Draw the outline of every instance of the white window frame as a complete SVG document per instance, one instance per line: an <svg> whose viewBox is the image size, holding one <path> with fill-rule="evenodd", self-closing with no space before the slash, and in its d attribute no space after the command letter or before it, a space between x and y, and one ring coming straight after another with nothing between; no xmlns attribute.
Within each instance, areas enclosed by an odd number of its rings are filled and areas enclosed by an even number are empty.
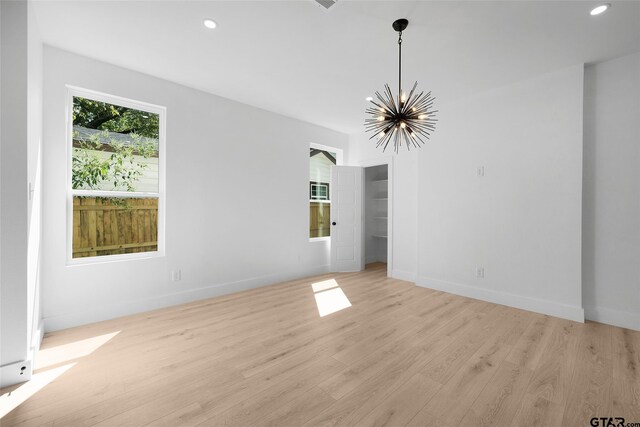
<svg viewBox="0 0 640 427"><path fill-rule="evenodd" d="M339 166L343 165L343 150L336 147L329 146L315 143L309 143L309 148L332 152L336 153L336 165ZM323 237L308 237L309 242L317 242L330 241L331 236L327 236ZM309 199L307 206L307 212L309 212L311 202L331 203L331 200L317 200ZM310 218L307 223L307 236L309 235L310 225ZM307 157L307 162L309 162L309 157ZM308 175L308 181L310 178ZM309 218L309 215L306 216Z"/></svg>
<svg viewBox="0 0 640 427"><path fill-rule="evenodd" d="M67 157L67 177L66 181L67 195L67 265L79 265L161 257L165 256L165 208L166 204L165 175L166 107L138 101L87 89L66 85L66 131ZM72 114L74 97L81 97L101 102L109 103L159 115L158 189L158 193L150 192L103 191L89 190L72 190L73 124L73 118ZM157 250L145 252L73 258L73 196L83 196L129 198L158 198L158 222L157 226L158 238Z"/></svg>
<svg viewBox="0 0 640 427"><path fill-rule="evenodd" d="M311 199L309 200L316 201L321 201L325 202L328 201L329 194L328 191L328 185L325 183L311 183ZM321 189L325 190L324 198L322 198L319 194ZM315 189L316 193L316 198L313 198L313 193Z"/></svg>

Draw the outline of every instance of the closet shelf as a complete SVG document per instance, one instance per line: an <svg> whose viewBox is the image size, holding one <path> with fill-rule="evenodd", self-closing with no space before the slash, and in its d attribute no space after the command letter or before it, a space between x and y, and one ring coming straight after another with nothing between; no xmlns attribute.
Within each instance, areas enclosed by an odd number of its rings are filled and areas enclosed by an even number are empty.
<svg viewBox="0 0 640 427"><path fill-rule="evenodd" d="M373 180L372 182L376 183L383 182L388 182L388 179L380 179L378 180Z"/></svg>
<svg viewBox="0 0 640 427"><path fill-rule="evenodd" d="M382 238L385 239L389 236L381 235L374 235L376 234L372 235L372 237L378 238Z"/></svg>

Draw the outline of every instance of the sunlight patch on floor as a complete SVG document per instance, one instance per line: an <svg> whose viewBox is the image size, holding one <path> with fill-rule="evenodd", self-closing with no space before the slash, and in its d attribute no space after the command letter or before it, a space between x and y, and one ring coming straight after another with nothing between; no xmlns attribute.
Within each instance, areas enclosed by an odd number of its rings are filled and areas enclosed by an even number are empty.
<svg viewBox="0 0 640 427"><path fill-rule="evenodd" d="M55 367L54 366L90 355L121 332L119 331L111 333L105 334L57 346L41 349L36 353L35 373L32 375L31 380L19 386L12 386L10 390L0 396L0 419L16 408L63 374L77 364L77 362ZM54 367L50 369L44 369L49 367Z"/></svg>
<svg viewBox="0 0 640 427"><path fill-rule="evenodd" d="M334 278L325 281L312 284L315 299L320 317L323 317L350 307L352 306L349 300Z"/></svg>
<svg viewBox="0 0 640 427"><path fill-rule="evenodd" d="M32 375L32 379L15 389L0 396L0 419L24 402L75 365L77 363L73 363Z"/></svg>
<svg viewBox="0 0 640 427"><path fill-rule="evenodd" d="M58 346L42 349L37 353L35 367L37 370L62 363L89 355L116 336L120 331L115 332L85 339Z"/></svg>
<svg viewBox="0 0 640 427"><path fill-rule="evenodd" d="M335 279L330 279L321 282L317 282L312 284L312 288L314 292L315 293L334 288L339 286Z"/></svg>

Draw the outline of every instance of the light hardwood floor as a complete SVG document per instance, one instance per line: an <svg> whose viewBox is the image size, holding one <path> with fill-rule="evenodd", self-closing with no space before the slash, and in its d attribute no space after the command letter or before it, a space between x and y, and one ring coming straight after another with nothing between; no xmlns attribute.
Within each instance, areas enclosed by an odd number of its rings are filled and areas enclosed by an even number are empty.
<svg viewBox="0 0 640 427"><path fill-rule="evenodd" d="M625 417L627 422L640 422L640 332L589 322L582 324L421 288L403 281L388 278L382 264L358 273L322 275L45 335L35 377L62 373L1 420L1 425L122 426L154 425L305 426L343 425L440 426L589 426L590 417ZM311 284L334 277L352 306L320 318ZM20 389L3 390L5 403L10 391L17 395Z"/></svg>

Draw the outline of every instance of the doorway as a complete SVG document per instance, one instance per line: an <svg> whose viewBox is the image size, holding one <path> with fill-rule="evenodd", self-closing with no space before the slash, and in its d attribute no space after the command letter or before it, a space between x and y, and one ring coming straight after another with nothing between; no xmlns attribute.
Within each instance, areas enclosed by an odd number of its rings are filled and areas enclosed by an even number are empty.
<svg viewBox="0 0 640 427"><path fill-rule="evenodd" d="M364 168L364 250L365 268L387 269L389 248L389 169L387 163L375 166L367 167Z"/></svg>

